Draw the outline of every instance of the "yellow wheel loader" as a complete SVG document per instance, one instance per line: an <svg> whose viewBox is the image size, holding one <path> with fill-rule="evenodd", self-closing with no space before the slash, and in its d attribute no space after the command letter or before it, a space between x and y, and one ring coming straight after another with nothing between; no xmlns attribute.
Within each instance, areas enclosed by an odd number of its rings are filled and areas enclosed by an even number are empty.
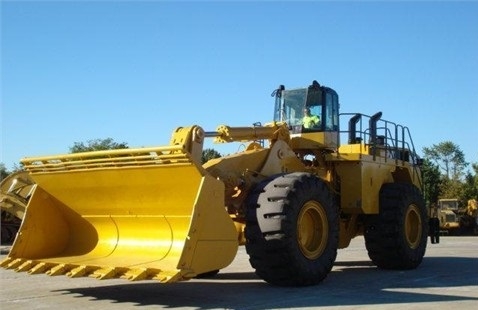
<svg viewBox="0 0 478 310"><path fill-rule="evenodd" d="M478 235L478 202L474 199L469 199L466 207L460 207L460 200L456 198L451 199L439 199L438 204L440 228L442 232L448 235Z"/></svg>
<svg viewBox="0 0 478 310"><path fill-rule="evenodd" d="M467 205L466 210L463 215L461 219L461 223L460 225L464 227L464 229L469 231L469 233L476 235L478 235L478 201L475 199L469 199Z"/></svg>
<svg viewBox="0 0 478 310"><path fill-rule="evenodd" d="M13 242L18 231L25 212L26 207L34 186L34 183L29 176L28 172L24 171L19 171L9 175L0 182L0 197L1 219L1 245L10 244Z"/></svg>
<svg viewBox="0 0 478 310"><path fill-rule="evenodd" d="M459 218L457 214L459 210L459 199L438 199L438 216L440 223L440 229L443 233L447 234L458 234L460 227L460 222Z"/></svg>
<svg viewBox="0 0 478 310"><path fill-rule="evenodd" d="M215 131L205 131L199 126L179 127L174 131L169 145L160 147L101 151L22 159L22 163L36 184L20 230L8 256L0 266L34 274L65 275L72 277L91 276L99 279L122 278L133 280L156 279L162 282L174 282L217 273L232 262L239 246L245 245L252 266L258 275L270 284L284 286L302 286L318 284L332 269L338 249L347 247L353 237L363 235L370 258L377 266L387 269L412 269L420 264L425 253L428 231L428 215L421 193L420 159L415 152L408 128L382 119L380 113L370 116L358 113L340 115L338 96L335 91L314 81L309 87L287 90L281 85L273 94L275 101L273 123L248 127L219 126ZM244 151L201 163L204 140L209 138L218 143L242 142L248 144ZM306 109L317 117L303 124ZM348 121L347 130L339 130L340 119ZM340 145L341 136L349 141Z"/></svg>

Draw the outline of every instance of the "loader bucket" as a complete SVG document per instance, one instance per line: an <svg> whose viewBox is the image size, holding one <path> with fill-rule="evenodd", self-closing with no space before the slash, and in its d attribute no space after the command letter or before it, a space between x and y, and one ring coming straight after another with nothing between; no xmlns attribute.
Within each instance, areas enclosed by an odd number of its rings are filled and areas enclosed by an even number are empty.
<svg viewBox="0 0 478 310"><path fill-rule="evenodd" d="M233 222L224 208L224 184L212 177L180 147L169 146L159 148L118 150L71 154L61 156L27 159L23 161L37 185L29 202L22 225L9 254L0 266L34 274L43 273L51 275L65 274L71 277L90 276L100 279L121 278L132 280L156 279L162 282L172 282L189 279L199 274L223 268L231 263L237 252L238 238Z"/></svg>

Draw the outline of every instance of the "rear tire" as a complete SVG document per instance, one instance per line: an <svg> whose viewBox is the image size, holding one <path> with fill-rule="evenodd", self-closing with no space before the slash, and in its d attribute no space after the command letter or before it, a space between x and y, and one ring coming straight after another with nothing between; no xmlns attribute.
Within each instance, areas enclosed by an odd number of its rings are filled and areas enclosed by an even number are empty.
<svg viewBox="0 0 478 310"><path fill-rule="evenodd" d="M374 264L381 268L402 270L415 268L421 264L426 249L428 232L428 219L427 212L423 198L419 190L411 184L392 183L382 185L379 198L380 212L378 215L374 215L368 216L364 236L368 254Z"/></svg>
<svg viewBox="0 0 478 310"><path fill-rule="evenodd" d="M305 173L292 173L273 177L259 184L251 194L248 200L248 211L246 217L246 250L250 257L251 266L256 269L256 274L270 284L282 286L304 286L317 284L323 280L331 270L337 254L339 232L338 227L338 210L334 203L333 195L325 182L311 174Z"/></svg>

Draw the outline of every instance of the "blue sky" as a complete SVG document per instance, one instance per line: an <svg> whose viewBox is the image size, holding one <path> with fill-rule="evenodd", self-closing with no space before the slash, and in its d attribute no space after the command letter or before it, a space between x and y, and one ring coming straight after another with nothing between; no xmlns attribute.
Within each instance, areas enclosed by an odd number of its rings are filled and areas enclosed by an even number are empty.
<svg viewBox="0 0 478 310"><path fill-rule="evenodd" d="M273 114L273 99L269 95L280 83L290 88L308 86L313 79L338 91L342 112L360 112L370 115L382 110L383 118L409 127L417 150L448 140L459 145L469 163L478 161L478 2L399 1L395 2L249 1L240 2L106 1L57 1L49 2L1 1L1 161L10 169L23 157L67 153L74 143L110 137L131 147L166 145L175 127L196 124L211 132L219 125L242 126L271 121ZM232 145L228 148L206 144L224 153L230 153Z"/></svg>

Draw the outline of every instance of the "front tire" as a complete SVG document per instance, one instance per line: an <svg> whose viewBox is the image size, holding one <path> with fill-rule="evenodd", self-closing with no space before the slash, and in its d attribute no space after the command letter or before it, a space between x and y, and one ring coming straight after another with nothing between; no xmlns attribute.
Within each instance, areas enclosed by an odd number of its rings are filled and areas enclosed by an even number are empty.
<svg viewBox="0 0 478 310"><path fill-rule="evenodd" d="M403 270L416 268L422 261L426 249L428 233L428 219L427 212L423 198L419 190L413 184L391 183L383 185L380 191L379 203L380 211L378 215L371 215L367 217L365 233L364 234L367 251L369 256L375 265L381 268Z"/></svg>
<svg viewBox="0 0 478 310"><path fill-rule="evenodd" d="M251 194L248 200L248 208L245 233L247 241L246 248L252 267L256 269L256 274L270 284L284 286L300 286L313 285L322 281L331 270L337 254L339 232L338 227L338 210L334 203L333 195L325 182L311 174L305 173L292 173L278 176L267 180L259 184Z"/></svg>

